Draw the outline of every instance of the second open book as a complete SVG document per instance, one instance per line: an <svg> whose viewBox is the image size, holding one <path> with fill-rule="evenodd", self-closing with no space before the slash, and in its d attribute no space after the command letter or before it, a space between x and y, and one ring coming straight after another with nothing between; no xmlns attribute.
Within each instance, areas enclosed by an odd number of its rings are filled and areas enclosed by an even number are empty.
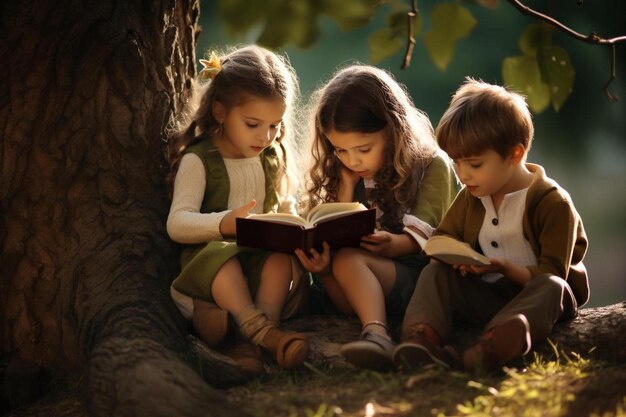
<svg viewBox="0 0 626 417"><path fill-rule="evenodd" d="M321 204L309 211L304 218L288 213L277 213L255 214L245 218L237 218L236 223L237 245L259 248L279 252L292 253L295 249L300 248L306 252L312 248L321 251L323 241L327 242L333 250L346 246L359 246L362 236L374 233L376 209L368 209L359 202L336 202Z"/></svg>
<svg viewBox="0 0 626 417"><path fill-rule="evenodd" d="M428 256L439 260L445 263L453 265L475 265L479 266L492 264L487 257L471 248L469 244L458 240L446 235L436 235L428 239L411 227L405 227L404 231L411 235L423 249L424 253Z"/></svg>

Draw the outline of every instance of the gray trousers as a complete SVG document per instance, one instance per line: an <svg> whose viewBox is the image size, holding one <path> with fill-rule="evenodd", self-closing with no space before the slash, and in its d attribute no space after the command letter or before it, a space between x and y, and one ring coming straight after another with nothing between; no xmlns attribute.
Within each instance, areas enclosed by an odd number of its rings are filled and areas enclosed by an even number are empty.
<svg viewBox="0 0 626 417"><path fill-rule="evenodd" d="M506 278L502 278L494 283L487 283L476 276L468 275L464 277L448 265L432 261L421 273L405 314L403 325L403 333L409 328L418 323L428 324L436 331L444 342L448 339L453 320L458 320L478 324L486 324L485 330L489 330L517 314L525 315L530 327L531 342L542 340L549 335L555 323L560 319L571 319L577 315L577 304L569 284L561 278L548 274L538 276L521 286Z"/></svg>

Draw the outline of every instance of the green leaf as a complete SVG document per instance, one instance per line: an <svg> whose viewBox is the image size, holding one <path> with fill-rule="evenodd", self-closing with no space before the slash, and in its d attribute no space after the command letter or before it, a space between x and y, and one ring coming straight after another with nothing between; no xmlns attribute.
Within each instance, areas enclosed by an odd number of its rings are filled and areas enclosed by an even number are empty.
<svg viewBox="0 0 626 417"><path fill-rule="evenodd" d="M445 71L453 56L456 43L461 39L467 37L476 24L476 20L468 9L459 5L454 2L448 3L438 4L434 7L431 15L432 27L424 36L423 40L429 54L436 65L440 70Z"/></svg>
<svg viewBox="0 0 626 417"><path fill-rule="evenodd" d="M401 49L407 37L400 32L387 28L376 31L368 39L370 54L369 62L373 64L376 64L393 55Z"/></svg>
<svg viewBox="0 0 626 417"><path fill-rule="evenodd" d="M367 25L370 21L374 13L375 8L386 1L382 0L321 0L318 4L321 12L338 22L342 31L350 31ZM316 4L319 0L313 0Z"/></svg>
<svg viewBox="0 0 626 417"><path fill-rule="evenodd" d="M528 103L533 111L540 114L551 102L554 110L558 111L571 93L574 83L575 73L567 53L562 47L552 45L552 28L542 23L527 26L519 40L519 46L525 57L506 58L513 61L503 62L502 70L505 83L520 87L526 85L524 92L528 95ZM520 74L521 68L528 70L528 74ZM541 82L541 87L537 86L537 81ZM537 71L539 76L538 81L536 76ZM505 77L506 72L509 78Z"/></svg>
<svg viewBox="0 0 626 417"><path fill-rule="evenodd" d="M546 84L542 83L539 67L536 59L531 56L522 56L508 57L504 59L502 67L502 74L504 82L508 87L525 95L529 106L533 112L540 113L546 109L550 103L551 98L550 89Z"/></svg>
<svg viewBox="0 0 626 417"><path fill-rule="evenodd" d="M536 56L538 49L542 46L547 46L551 45L552 28L544 23L528 25L525 29L518 43L520 50L526 55Z"/></svg>
<svg viewBox="0 0 626 417"><path fill-rule="evenodd" d="M545 53L539 54L537 59L542 60L541 67L545 68L545 72L543 80L550 88L550 92L552 105L555 111L559 111L563 104L571 94L575 78L575 71L571 63L568 53L562 47L554 46L545 49Z"/></svg>

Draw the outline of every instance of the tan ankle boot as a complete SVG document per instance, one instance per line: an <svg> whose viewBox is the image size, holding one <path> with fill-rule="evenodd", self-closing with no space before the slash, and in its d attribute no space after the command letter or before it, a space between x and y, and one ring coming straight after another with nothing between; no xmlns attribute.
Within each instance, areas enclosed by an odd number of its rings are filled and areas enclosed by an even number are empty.
<svg viewBox="0 0 626 417"><path fill-rule="evenodd" d="M239 328L242 334L254 343L262 348L272 357L273 357L280 367L287 368L293 368L301 365L308 353L308 344L306 338L303 334L285 331L278 328L275 324L268 320L265 314L260 310L252 305L240 314L239 319Z"/></svg>
<svg viewBox="0 0 626 417"><path fill-rule="evenodd" d="M267 332L259 345L266 350L276 361L280 367L288 369L294 368L300 366L304 361L308 354L309 348L307 340L304 334L286 331L282 330L276 326L272 326Z"/></svg>
<svg viewBox="0 0 626 417"><path fill-rule="evenodd" d="M216 346L224 341L228 334L229 326L228 311L222 309L210 302L198 299L193 299L194 309L192 320L193 327L201 340L210 347Z"/></svg>

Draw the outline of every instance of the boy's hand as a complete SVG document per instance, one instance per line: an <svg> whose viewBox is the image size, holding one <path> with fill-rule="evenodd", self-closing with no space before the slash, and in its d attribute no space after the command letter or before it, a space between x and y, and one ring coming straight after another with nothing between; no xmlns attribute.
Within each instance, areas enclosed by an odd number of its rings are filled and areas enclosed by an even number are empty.
<svg viewBox="0 0 626 417"><path fill-rule="evenodd" d="M249 216L252 209L256 206L256 200L251 200L251 201L237 208L232 210L223 217L221 221L219 226L220 232L224 237L232 237L236 236L236 218L244 218Z"/></svg>
<svg viewBox="0 0 626 417"><path fill-rule="evenodd" d="M490 259L491 265L482 266L472 265L453 265L453 268L459 272L464 278L468 273L474 275L481 275L492 272L500 272L501 267L494 263L495 259Z"/></svg>
<svg viewBox="0 0 626 417"><path fill-rule="evenodd" d="M310 256L307 256L305 252L300 249L296 249L295 253L304 268L310 272L317 273L321 275L328 275L331 273L330 262L330 247L327 242L323 242L323 251L321 254L314 249L310 249Z"/></svg>
<svg viewBox="0 0 626 417"><path fill-rule="evenodd" d="M528 282L531 278L530 272L527 268L512 262L506 259L498 258L489 258L491 264L486 266L466 265L454 265L453 268L458 270L462 276L466 276L468 273L478 275L493 272L500 273L520 285L523 285Z"/></svg>

